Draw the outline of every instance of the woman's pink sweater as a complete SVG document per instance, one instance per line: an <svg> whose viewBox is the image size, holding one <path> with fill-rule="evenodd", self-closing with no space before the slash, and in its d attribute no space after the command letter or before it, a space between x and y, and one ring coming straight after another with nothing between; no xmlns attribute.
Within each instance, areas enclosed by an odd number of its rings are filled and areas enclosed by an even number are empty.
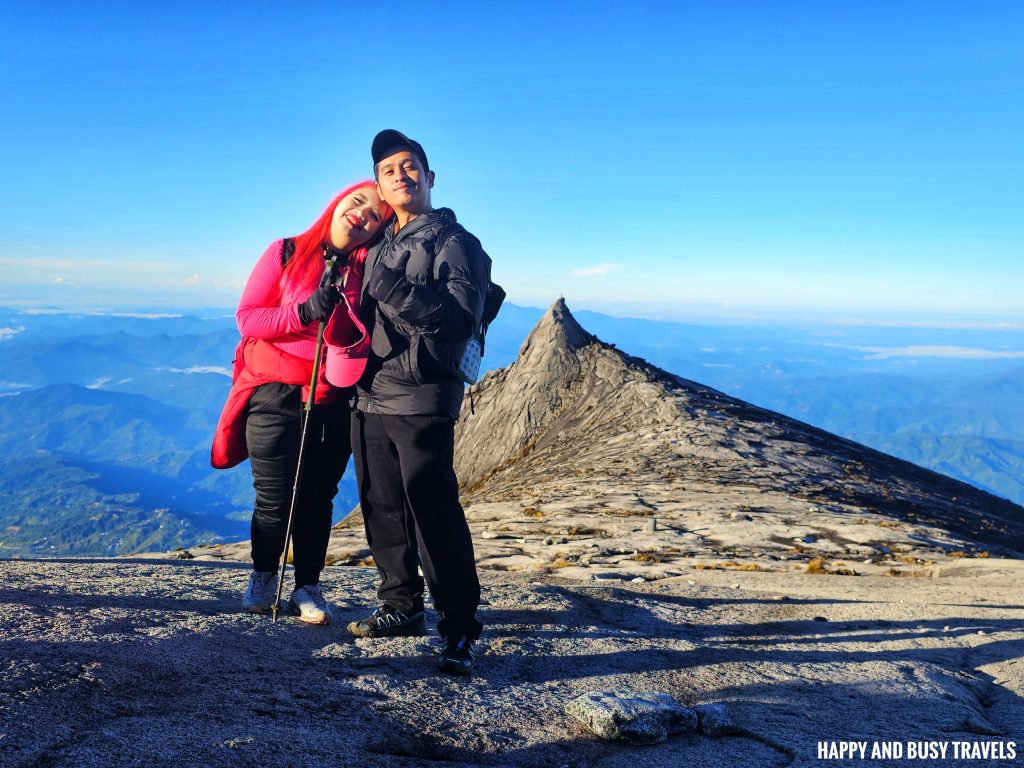
<svg viewBox="0 0 1024 768"><path fill-rule="evenodd" d="M317 284L309 285L290 279L281 291L279 287L284 271L281 262L282 239L270 245L256 264L244 289L236 315L237 324L243 338L264 339L282 351L305 360L313 360L316 348L317 323L302 327L297 306L316 289ZM337 386L351 386L361 370L354 368L353 359L365 358L370 341L357 311L362 283L365 250L361 250L341 272L343 285L342 300L325 328L328 380Z"/></svg>
<svg viewBox="0 0 1024 768"><path fill-rule="evenodd" d="M289 280L283 290L279 288L284 270L281 263L282 239L270 244L255 266L244 289L236 314L236 319L240 333L245 338L263 339L273 344L282 351L305 360L312 360L315 355L317 324L302 326L298 312L298 306L318 286L298 284L295 280Z"/></svg>

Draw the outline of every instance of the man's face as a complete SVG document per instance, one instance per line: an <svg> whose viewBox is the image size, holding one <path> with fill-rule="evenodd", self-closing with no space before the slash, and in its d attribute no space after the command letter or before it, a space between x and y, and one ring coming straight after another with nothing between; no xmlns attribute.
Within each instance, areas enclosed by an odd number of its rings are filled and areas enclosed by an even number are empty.
<svg viewBox="0 0 1024 768"><path fill-rule="evenodd" d="M434 182L434 172L424 171L422 162L417 154L407 151L402 151L381 160L377 167L377 184L380 197L394 208L421 214L430 209L430 191Z"/></svg>

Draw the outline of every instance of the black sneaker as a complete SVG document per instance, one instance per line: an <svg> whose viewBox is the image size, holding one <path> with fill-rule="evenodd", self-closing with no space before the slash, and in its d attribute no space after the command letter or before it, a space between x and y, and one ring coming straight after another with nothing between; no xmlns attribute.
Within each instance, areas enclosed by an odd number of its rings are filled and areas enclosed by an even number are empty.
<svg viewBox="0 0 1024 768"><path fill-rule="evenodd" d="M475 660L472 650L474 641L465 635L443 639L443 647L438 657L438 666L441 670L463 675L468 675L472 672Z"/></svg>
<svg viewBox="0 0 1024 768"><path fill-rule="evenodd" d="M407 614L392 606L385 604L378 608L368 617L348 624L347 628L350 633L357 637L367 637L418 636L427 634L423 610Z"/></svg>

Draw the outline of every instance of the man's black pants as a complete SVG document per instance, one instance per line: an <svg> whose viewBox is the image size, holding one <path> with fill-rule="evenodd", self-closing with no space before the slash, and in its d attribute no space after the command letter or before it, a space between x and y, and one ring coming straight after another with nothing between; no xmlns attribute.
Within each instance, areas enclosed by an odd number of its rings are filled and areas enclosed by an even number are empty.
<svg viewBox="0 0 1024 768"><path fill-rule="evenodd" d="M252 559L256 571L277 571L282 554L296 470L304 409L299 386L280 383L260 385L250 397L246 426L246 436L256 493L251 529ZM296 588L317 583L324 565L332 521L333 500L350 454L349 429L350 409L342 397L339 402L314 406L307 435L299 499L293 522L292 540Z"/></svg>
<svg viewBox="0 0 1024 768"><path fill-rule="evenodd" d="M438 630L443 637L467 635L476 640L482 628L474 616L481 597L471 536L458 496L458 486L454 468L454 421L446 417L367 414L357 410L352 415L352 444L361 505L368 544L381 577L378 599L406 613L422 610L424 582L416 567L421 562L435 607L440 615Z"/></svg>

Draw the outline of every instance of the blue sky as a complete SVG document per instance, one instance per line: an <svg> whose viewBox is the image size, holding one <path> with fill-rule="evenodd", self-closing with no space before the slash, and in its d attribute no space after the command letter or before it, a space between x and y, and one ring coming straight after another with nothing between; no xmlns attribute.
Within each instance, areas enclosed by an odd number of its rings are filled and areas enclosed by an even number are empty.
<svg viewBox="0 0 1024 768"><path fill-rule="evenodd" d="M494 258L494 275L516 303L544 306L563 294L572 306L657 317L754 317L784 313L947 321L953 316L1021 323L1024 307L1024 3L746 3L447 3L435 10L422 3L44 3L0 3L0 94L6 107L0 133L0 304L81 307L231 306L268 241L303 230L337 189L371 172L368 148L375 131L394 126L423 142L437 175L433 202L452 207Z"/></svg>

